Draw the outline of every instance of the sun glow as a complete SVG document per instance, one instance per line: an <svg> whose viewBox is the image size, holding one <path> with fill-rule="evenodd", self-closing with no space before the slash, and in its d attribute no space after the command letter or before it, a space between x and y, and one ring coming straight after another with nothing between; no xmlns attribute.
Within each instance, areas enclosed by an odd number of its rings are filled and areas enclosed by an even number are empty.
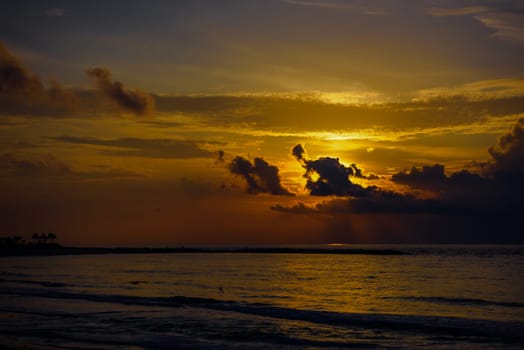
<svg viewBox="0 0 524 350"><path fill-rule="evenodd" d="M321 137L326 141L343 141L364 140L368 140L368 139L376 137L376 136L371 135L358 132L354 132L352 133L325 133L325 136Z"/></svg>
<svg viewBox="0 0 524 350"><path fill-rule="evenodd" d="M348 105L355 104L378 104L387 102L388 98L384 95L380 93L376 92L368 91L357 92L353 91L345 91L343 92L322 92L318 93L318 99L325 103L336 104Z"/></svg>

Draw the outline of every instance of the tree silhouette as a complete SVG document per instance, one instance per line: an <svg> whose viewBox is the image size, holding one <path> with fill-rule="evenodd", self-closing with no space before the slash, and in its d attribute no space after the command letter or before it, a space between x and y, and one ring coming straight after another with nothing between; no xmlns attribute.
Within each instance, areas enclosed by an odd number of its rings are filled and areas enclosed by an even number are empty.
<svg viewBox="0 0 524 350"><path fill-rule="evenodd" d="M32 239L36 241L37 241L38 244L41 244L41 238L39 234L35 232L35 233L32 234Z"/></svg>
<svg viewBox="0 0 524 350"><path fill-rule="evenodd" d="M24 245L25 243L25 241L21 238L23 237L17 236L16 235L14 236L0 237L0 246L17 246Z"/></svg>
<svg viewBox="0 0 524 350"><path fill-rule="evenodd" d="M47 234L47 239L53 242L51 243L54 243L54 241L57 237L55 233L54 233L51 232Z"/></svg>
<svg viewBox="0 0 524 350"><path fill-rule="evenodd" d="M36 232L32 234L32 240L36 242L36 243L40 245L55 244L55 240L57 239L57 235L56 234L52 232L46 233L42 233L40 234Z"/></svg>

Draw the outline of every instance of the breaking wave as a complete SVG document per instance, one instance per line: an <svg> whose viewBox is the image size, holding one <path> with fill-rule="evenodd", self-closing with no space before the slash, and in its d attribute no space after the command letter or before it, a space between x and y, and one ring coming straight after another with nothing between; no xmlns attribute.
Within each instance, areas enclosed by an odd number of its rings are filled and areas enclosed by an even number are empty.
<svg viewBox="0 0 524 350"><path fill-rule="evenodd" d="M434 337L442 336L479 337L507 342L516 343L524 342L524 323L436 316L378 314L368 314L297 309L260 303L252 303L184 296L160 297L153 297L83 293L57 289L13 288L9 287L4 289L3 294L51 298L67 300L81 300L93 302L115 303L129 305L151 306L177 308L184 307L190 307L229 312L288 320L308 322L333 326L348 327L414 333L422 333ZM473 299L449 299L453 302L482 303L490 305L488 301ZM436 301L441 299L445 302L449 302L448 298L428 298ZM523 306L507 303L511 306Z"/></svg>

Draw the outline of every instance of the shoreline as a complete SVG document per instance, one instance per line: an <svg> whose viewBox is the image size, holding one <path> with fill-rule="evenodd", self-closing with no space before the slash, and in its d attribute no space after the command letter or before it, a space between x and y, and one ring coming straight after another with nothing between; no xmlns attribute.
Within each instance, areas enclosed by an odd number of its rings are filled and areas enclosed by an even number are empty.
<svg viewBox="0 0 524 350"><path fill-rule="evenodd" d="M19 256L46 256L69 255L91 255L114 254L180 254L203 253L209 254L220 253L268 254L323 254L346 255L410 255L409 253L398 250L390 249L373 249L317 248L289 248L284 247L280 248L276 247L272 248L262 247L246 248L188 248L184 247L170 248L128 248L124 247L112 248L72 247L34 247L13 247L0 249L0 257Z"/></svg>

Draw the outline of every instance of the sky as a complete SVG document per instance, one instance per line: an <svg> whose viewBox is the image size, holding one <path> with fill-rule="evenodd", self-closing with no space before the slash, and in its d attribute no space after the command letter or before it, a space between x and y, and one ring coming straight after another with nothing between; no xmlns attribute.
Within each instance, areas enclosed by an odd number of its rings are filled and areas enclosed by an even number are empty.
<svg viewBox="0 0 524 350"><path fill-rule="evenodd" d="M362 1L352 0L138 1L5 1L0 17L0 236L19 235L29 238L33 232L55 232L61 244L84 246L141 246L366 243L524 243L520 214L524 206L524 37L524 4L520 1Z"/></svg>

